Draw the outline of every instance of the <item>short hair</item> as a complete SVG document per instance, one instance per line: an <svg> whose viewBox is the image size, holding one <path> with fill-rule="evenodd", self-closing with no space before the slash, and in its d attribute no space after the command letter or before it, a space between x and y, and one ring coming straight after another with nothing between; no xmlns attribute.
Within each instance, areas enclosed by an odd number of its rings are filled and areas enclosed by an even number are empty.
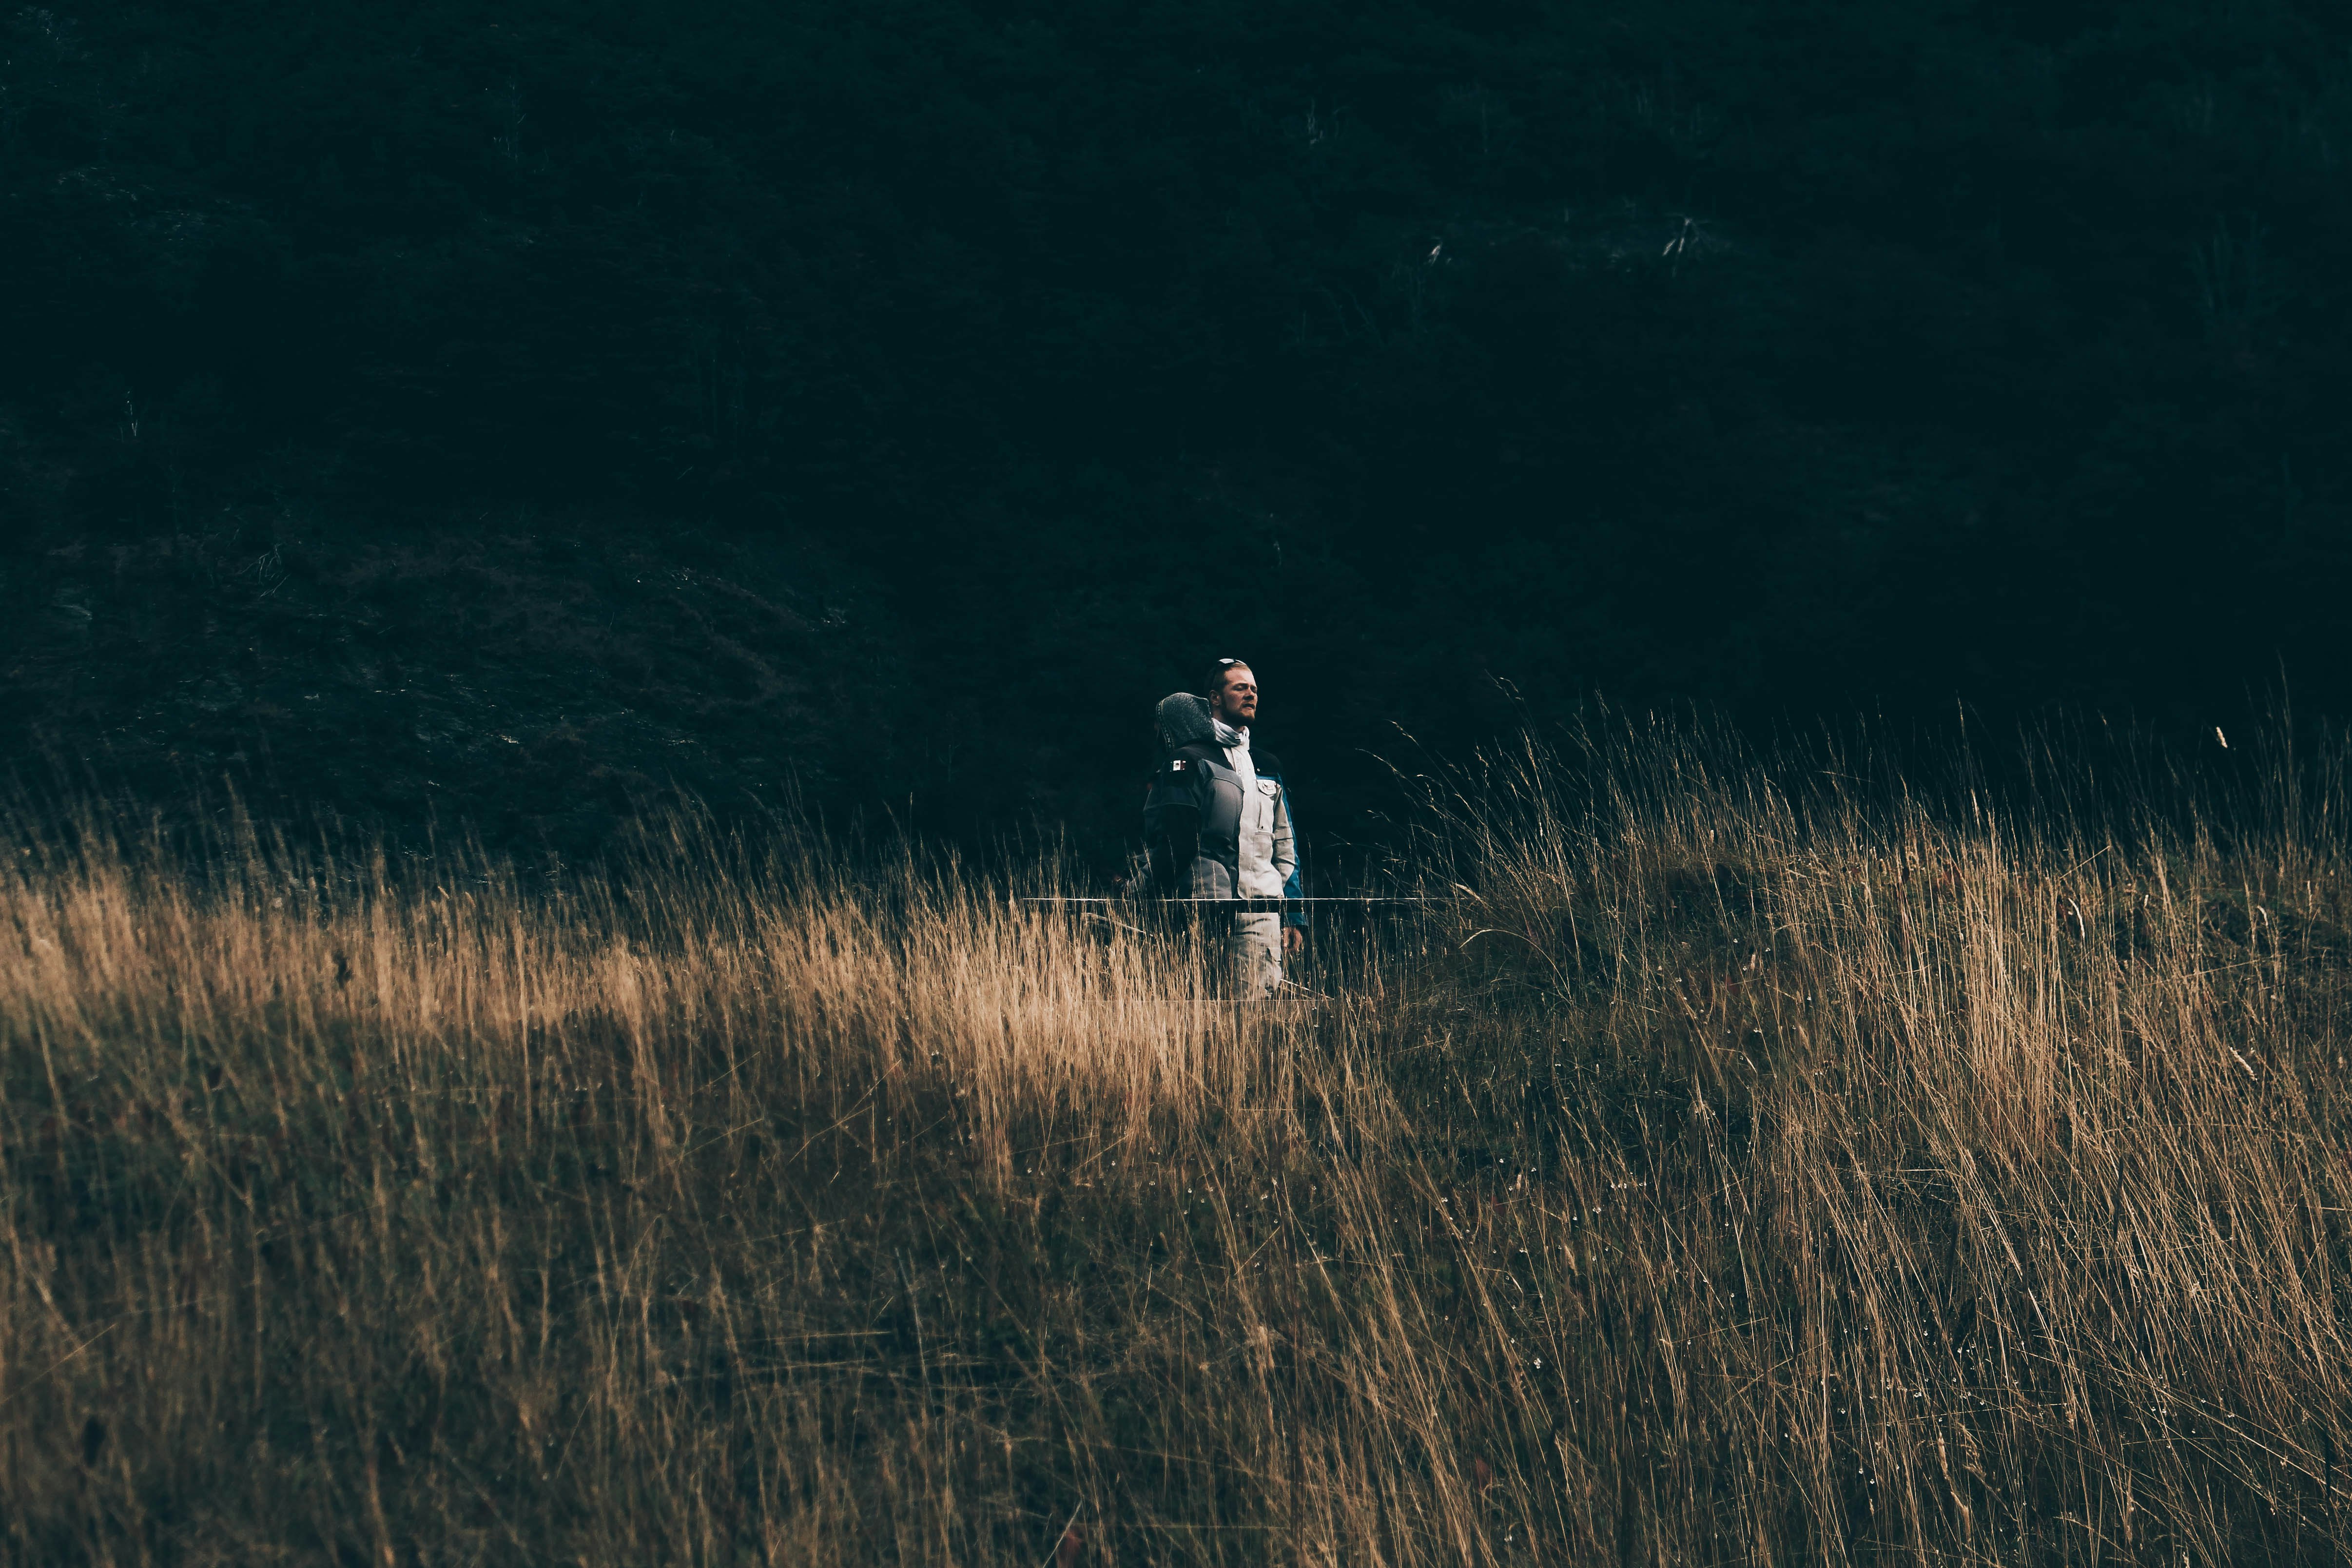
<svg viewBox="0 0 2352 1568"><path fill-rule="evenodd" d="M1227 675L1235 668L1249 669L1248 660L1233 657L1221 657L1213 662L1202 688L1203 695L1213 699L1222 693Z"/></svg>

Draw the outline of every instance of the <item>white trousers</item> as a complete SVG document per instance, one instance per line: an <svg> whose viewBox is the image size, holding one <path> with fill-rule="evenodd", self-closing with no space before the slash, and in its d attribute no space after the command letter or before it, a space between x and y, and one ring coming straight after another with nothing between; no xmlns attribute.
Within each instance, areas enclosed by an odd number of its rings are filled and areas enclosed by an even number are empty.
<svg viewBox="0 0 2352 1568"><path fill-rule="evenodd" d="M1229 947L1234 995L1243 998L1264 998L1278 992L1283 981L1281 917L1278 914L1240 914L1232 915Z"/></svg>

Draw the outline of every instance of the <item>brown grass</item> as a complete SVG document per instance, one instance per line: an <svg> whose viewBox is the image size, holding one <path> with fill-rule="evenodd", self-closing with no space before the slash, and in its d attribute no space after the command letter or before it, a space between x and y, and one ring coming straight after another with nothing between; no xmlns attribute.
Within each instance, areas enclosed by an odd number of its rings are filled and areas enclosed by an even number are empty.
<svg viewBox="0 0 2352 1568"><path fill-rule="evenodd" d="M1320 1004L1248 1009L1203 998L1185 944L1023 906L946 863L858 872L786 835L759 845L671 822L610 873L544 885L468 852L395 866L232 836L212 842L18 829L0 876L0 1535L11 1563L1342 1563L2333 1561L2347 1414L2342 1024L2352 915L2333 771L2221 816L2163 791L2094 832L2083 812L1936 805L1663 732L1557 758L1534 751L1435 802L1415 867L1470 895L1425 919L1318 934Z"/></svg>

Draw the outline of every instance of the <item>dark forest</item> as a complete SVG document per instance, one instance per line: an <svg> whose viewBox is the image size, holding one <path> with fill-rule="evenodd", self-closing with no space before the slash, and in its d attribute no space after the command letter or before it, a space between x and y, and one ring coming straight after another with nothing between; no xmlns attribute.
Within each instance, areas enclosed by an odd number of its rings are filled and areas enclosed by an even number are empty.
<svg viewBox="0 0 2352 1568"><path fill-rule="evenodd" d="M2322 3L1376 4L912 1L18 7L0 65L0 725L20 765L136 785L228 777L252 800L390 823L472 821L494 843L592 849L636 800L677 784L717 804L788 796L970 839L1064 826L1098 857L1130 835L1148 705L1223 653L1253 660L1309 828L1343 840L1383 800L1380 758L1443 754L1590 704L1706 706L1759 731L1863 716L1902 729L2100 714L2207 737L2287 685L2304 713L2344 706L2352 10Z"/></svg>

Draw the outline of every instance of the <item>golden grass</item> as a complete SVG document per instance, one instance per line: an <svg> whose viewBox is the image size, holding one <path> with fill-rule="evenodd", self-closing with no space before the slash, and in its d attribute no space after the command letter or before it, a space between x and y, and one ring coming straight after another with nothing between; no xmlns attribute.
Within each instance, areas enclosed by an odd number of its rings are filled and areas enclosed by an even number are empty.
<svg viewBox="0 0 2352 1568"><path fill-rule="evenodd" d="M1666 732L1640 732L1561 760L1533 751L1434 802L1413 866L1470 896L1421 921L1319 934L1318 1007L1203 1002L1185 945L1005 902L1003 888L944 863L856 870L784 835L763 846L669 822L607 873L544 883L465 851L397 866L263 841L17 831L0 873L0 1535L11 1563L1347 1563L2329 1561L2337 1550L2347 1397L2342 1009L2352 943L2336 774L2218 816L2163 791L2094 832L2081 812L1933 805Z"/></svg>

